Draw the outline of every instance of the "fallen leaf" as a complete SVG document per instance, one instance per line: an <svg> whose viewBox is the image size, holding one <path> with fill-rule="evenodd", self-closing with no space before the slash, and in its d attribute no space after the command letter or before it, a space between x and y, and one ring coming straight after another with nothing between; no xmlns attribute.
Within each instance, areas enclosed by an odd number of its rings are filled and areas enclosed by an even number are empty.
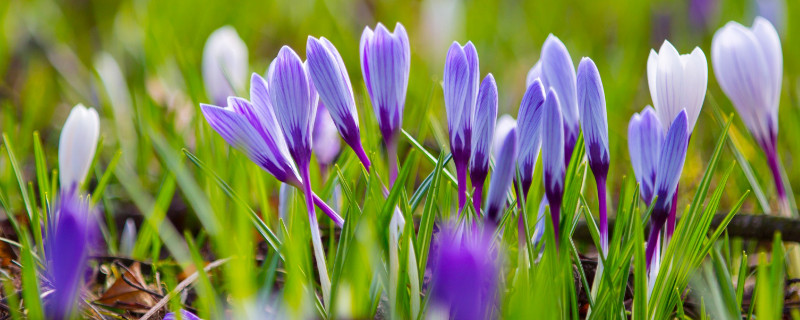
<svg viewBox="0 0 800 320"><path fill-rule="evenodd" d="M136 312L145 312L151 308L156 302L151 294L140 289L141 288L152 290L146 283L142 274L140 264L136 261L128 269L122 277L118 278L110 288L95 302L104 305Z"/></svg>

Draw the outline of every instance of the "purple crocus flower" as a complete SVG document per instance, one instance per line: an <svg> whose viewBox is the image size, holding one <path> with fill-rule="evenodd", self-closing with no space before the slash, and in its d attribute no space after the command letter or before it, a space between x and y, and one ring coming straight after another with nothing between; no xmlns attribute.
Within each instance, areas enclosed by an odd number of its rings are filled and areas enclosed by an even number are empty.
<svg viewBox="0 0 800 320"><path fill-rule="evenodd" d="M651 227L646 250L646 255L649 271L649 263L656 259L661 258L654 256L655 250L658 245L658 236L665 223L673 205L673 196L676 191L685 160L689 136L687 112L683 109L675 118L672 122L667 133L659 156L658 167L658 171L655 182L655 191L657 196L650 222Z"/></svg>
<svg viewBox="0 0 800 320"><path fill-rule="evenodd" d="M563 197L565 173L565 163L564 136L562 116L559 97L552 87L547 93L543 107L542 126L542 136L547 136L542 142L543 177L546 197L550 206L551 218L553 223L556 242L559 242L559 227L560 211Z"/></svg>
<svg viewBox="0 0 800 320"><path fill-rule="evenodd" d="M308 87L314 89L307 89L308 93L315 90L319 93L319 97L329 111L339 132L344 140L354 151L366 169L370 170L370 162L364 150L361 142L357 111L352 87L349 76L340 54L330 41L323 37L319 39L309 36L307 43L308 74L310 78ZM288 52L295 53L285 46ZM300 61L298 56L295 62Z"/></svg>
<svg viewBox="0 0 800 320"><path fill-rule="evenodd" d="M410 70L410 47L407 33L403 25L398 22L395 27L394 32L390 32L383 24L378 23L374 31L368 27L364 29L360 43L360 56L362 72L364 79L383 138L387 148L390 166L390 184L394 184L397 174L397 145L396 136L402 126L402 121Z"/></svg>
<svg viewBox="0 0 800 320"><path fill-rule="evenodd" d="M522 138L519 144L519 149L518 168L520 172L522 189L522 193L517 195L519 198L526 199L533 177L533 172L540 152L541 140L540 128L542 120L542 109L545 99L545 92L541 81L536 77L528 86L520 105L518 113L519 125L519 134ZM519 208L522 209L522 201L518 201Z"/></svg>
<svg viewBox="0 0 800 320"><path fill-rule="evenodd" d="M471 140L473 124L473 112L477 99L479 79L479 65L478 56L474 45L470 42L463 46L454 41L449 50L445 65L443 87L450 138L450 146L453 160L456 168L459 193L459 214L463 208L466 201L467 173L467 167L471 153Z"/></svg>
<svg viewBox="0 0 800 320"><path fill-rule="evenodd" d="M576 74L574 66L569 53L565 45L555 36L550 34L543 45L541 52L541 79L545 88L552 88L558 96L563 119L564 143L565 152L564 157L565 165L570 161L574 147L579 135L579 112L577 102L576 79Z"/></svg>
<svg viewBox="0 0 800 320"><path fill-rule="evenodd" d="M178 312L180 313L180 318L183 320L202 320L198 316L186 310L182 309ZM164 320L174 320L178 319L176 313L174 312L168 312L163 319Z"/></svg>
<svg viewBox="0 0 800 320"><path fill-rule="evenodd" d="M340 151L340 141L336 126L329 112L321 101L318 107L313 131L312 144L313 153L316 157L319 164L324 169L333 163Z"/></svg>
<svg viewBox="0 0 800 320"><path fill-rule="evenodd" d="M492 247L491 231L479 229L461 236L454 227L447 227L440 232L438 238L437 253L433 261L433 283L430 312L437 315L442 315L446 318L457 319L493 319L493 309L498 293L497 283L499 275L498 253Z"/></svg>
<svg viewBox="0 0 800 320"><path fill-rule="evenodd" d="M768 20L758 16L750 29L735 22L729 22L715 34L712 43L712 60L716 77L722 89L732 102L751 134L765 152L769 166L772 171L783 214L789 214L790 210L784 185L780 173L781 164L777 149L778 119L778 112L783 73L783 62L780 39L776 30Z"/></svg>
<svg viewBox="0 0 800 320"><path fill-rule="evenodd" d="M496 227L499 222L506 203L506 195L512 183L516 170L516 165L518 150L518 138L516 122L512 121L499 121L495 135L497 142L494 155L495 161L495 167L491 178L487 196L485 212L487 220Z"/></svg>
<svg viewBox="0 0 800 320"><path fill-rule="evenodd" d="M489 161L492 148L492 143L497 115L498 99L497 85L491 72L484 79L481 84L478 95L476 108L474 114L475 119L470 164L469 168L470 172L470 179L475 190L473 196L473 203L476 214L480 215L483 186L489 169Z"/></svg>
<svg viewBox="0 0 800 320"><path fill-rule="evenodd" d="M650 205L655 195L655 182L657 174L658 163L664 138L664 133L661 124L652 107L648 106L642 112L634 115L629 122L628 133L628 143L631 160L636 180L639 185L640 195L644 202Z"/></svg>
<svg viewBox="0 0 800 320"><path fill-rule="evenodd" d="M49 231L47 235L46 244L49 276L54 290L53 294L46 300L46 310L49 319L69 319L75 307L76 301L80 300L80 291L82 274L87 265L87 259L90 245L93 241L93 231L96 223L86 201L81 200L76 193L62 193L55 217L50 222Z"/></svg>
<svg viewBox="0 0 800 320"><path fill-rule="evenodd" d="M605 99L603 87L599 72L593 61L589 58L583 58L579 65L577 75L577 82L578 104L580 108L581 120L581 125L584 135L589 165L595 177L597 187L599 207L601 244L604 254L608 249L608 241L606 181L610 162L609 151L608 124Z"/></svg>
<svg viewBox="0 0 800 320"><path fill-rule="evenodd" d="M693 26L702 30L706 30L711 26L716 24L717 22L719 7L719 0L689 0L688 8L689 6L688 15L689 19Z"/></svg>
<svg viewBox="0 0 800 320"><path fill-rule="evenodd" d="M226 140L229 144L242 151L253 161L280 181L298 188L304 188L297 169L291 157L282 132L278 124L269 94L267 82L257 74L252 74L250 93L252 102L236 97L229 97L227 107L222 107L205 104L201 104L201 110L209 125ZM314 203L339 226L343 225L343 219L318 197L314 195Z"/></svg>

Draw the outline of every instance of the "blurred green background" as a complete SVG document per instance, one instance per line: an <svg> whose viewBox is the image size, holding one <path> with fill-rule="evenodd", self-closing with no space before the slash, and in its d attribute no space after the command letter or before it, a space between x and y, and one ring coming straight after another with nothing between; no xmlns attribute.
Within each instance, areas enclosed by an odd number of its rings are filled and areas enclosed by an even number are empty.
<svg viewBox="0 0 800 320"><path fill-rule="evenodd" d="M500 112L515 115L525 87L525 74L538 58L541 45L549 32L561 38L576 64L584 56L590 56L598 65L606 92L612 161L610 176L612 190L618 190L623 176L631 174L626 138L629 116L651 103L646 80L646 62L650 48L658 48L666 38L683 54L699 46L709 59L712 33L731 19L748 26L759 12L774 21L782 37L785 69L780 112L779 148L793 185L800 185L800 168L792 155L800 152L800 109L800 47L800 3L796 1L647 1L631 0L597 1L463 1L440 0L406 1L211 1L7 0L0 2L0 131L6 132L15 143L16 152L29 177L33 176L31 131L39 130L49 163L54 165L60 128L70 108L79 102L97 108L101 116L104 145L99 162L106 163L119 147L143 181L144 191L157 184L166 170L155 161L143 120L153 121L158 129L170 133L172 146L196 151L210 147L197 136L210 133L199 113L198 103L207 102L201 71L202 50L208 34L221 26L232 25L248 47L251 71L263 73L282 45L289 45L303 57L307 35L328 37L341 52L358 96L361 122L375 122L370 109L363 106L363 85L358 58L358 44L362 28L381 22L390 27L401 21L408 31L412 50L412 65L404 128L425 142L434 153L446 145L446 125L440 83L446 50L453 40L474 42L480 57L481 78L489 71L496 77L500 94ZM691 192L701 175L721 128L712 111L717 107L727 114L735 111L716 84L710 59L708 93L691 145L680 190ZM768 199L773 198L774 188L762 154L737 119L738 137L742 152L751 163ZM729 204L751 187L744 175L737 170L722 202ZM0 157L0 184L16 204L14 175L5 157ZM693 18L691 11L698 3L711 5L704 19ZM744 212L759 211L753 197L745 204ZM729 151L724 162L734 161ZM112 195L128 198L123 191ZM377 137L367 139L377 146ZM591 200L594 190L585 190Z"/></svg>

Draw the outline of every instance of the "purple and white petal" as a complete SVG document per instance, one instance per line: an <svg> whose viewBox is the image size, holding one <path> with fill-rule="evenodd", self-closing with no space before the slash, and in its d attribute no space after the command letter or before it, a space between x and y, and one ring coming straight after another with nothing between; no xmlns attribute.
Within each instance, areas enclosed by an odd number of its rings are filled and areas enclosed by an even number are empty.
<svg viewBox="0 0 800 320"><path fill-rule="evenodd" d="M609 155L608 128L605 98L603 87L599 72L593 61L589 58L583 58L580 63L577 74L577 82L578 104L580 108L581 119L581 125L583 132L589 164L596 177L602 175L604 179L608 171L610 160Z"/></svg>
<svg viewBox="0 0 800 320"><path fill-rule="evenodd" d="M542 112L545 99L545 93L544 88L537 76L528 86L520 105L518 113L518 128L521 139L519 145L519 150L518 165L522 181L521 182L523 189L523 196L527 196L527 191L532 182L534 169L539 155L541 143L541 134Z"/></svg>
<svg viewBox="0 0 800 320"><path fill-rule="evenodd" d="M656 180L655 188L657 196L656 203L653 213L653 218L663 222L670 210L672 205L672 199L677 187L684 164L687 150L689 134L688 127L688 119L685 110L682 110L676 117L670 126L664 141L659 158L658 174Z"/></svg>
<svg viewBox="0 0 800 320"><path fill-rule="evenodd" d="M325 166L331 165L338 155L340 150L340 140L336 125L324 104L320 101L317 112L313 134L313 150L318 162L322 165Z"/></svg>
<svg viewBox="0 0 800 320"><path fill-rule="evenodd" d="M541 60L539 60L528 72L526 76L526 86L529 87L535 81L533 80L540 79L541 82Z"/></svg>
<svg viewBox="0 0 800 320"><path fill-rule="evenodd" d="M541 132L542 140L542 149L543 171L545 192L552 211L554 206L560 207L563 194L565 170L564 137L563 124L559 97L552 87L548 92L543 107L543 112Z"/></svg>
<svg viewBox="0 0 800 320"><path fill-rule="evenodd" d="M236 90L240 90L244 88L248 66L248 51L246 45L232 26L224 26L214 31L208 38L203 51L202 66L202 71L205 88L209 99L214 103L220 105L225 103L227 97L236 95Z"/></svg>
<svg viewBox="0 0 800 320"><path fill-rule="evenodd" d="M490 182L488 193L487 193L485 210L487 219L492 223L497 225L506 204L506 197L515 175L516 169L516 162L518 151L518 136L516 122L503 121L498 123L497 131L498 135L495 139L498 142L494 156L495 160L495 167Z"/></svg>
<svg viewBox="0 0 800 320"><path fill-rule="evenodd" d="M180 318L183 320L203 320L200 318L196 315L186 310L182 309L178 312L180 313ZM164 320L176 320L177 318L175 312L168 312L163 319Z"/></svg>
<svg viewBox="0 0 800 320"><path fill-rule="evenodd" d="M574 66L566 46L555 36L550 34L542 47L541 56L542 69L541 73L542 81L546 90L552 87L559 98L561 112L563 117L565 157L566 161L570 160L574 146L579 134L579 112L577 102L576 79L576 74Z"/></svg>
<svg viewBox="0 0 800 320"><path fill-rule="evenodd" d="M485 77L480 86L476 108L474 117L475 121L473 130L472 145L472 155L470 161L470 172L473 186L480 180L480 185L483 185L483 181L488 173L494 132L497 115L498 101L498 95L496 81L491 73Z"/></svg>
<svg viewBox="0 0 800 320"><path fill-rule="evenodd" d="M478 58L474 47L470 41L463 47L454 41L448 52L444 75L444 93L452 151L455 159L464 161L469 156L471 145L471 134L473 122L473 110L477 99L478 83Z"/></svg>
<svg viewBox="0 0 800 320"><path fill-rule="evenodd" d="M636 180L639 185L640 193L642 200L649 205L652 201L655 195L655 184L658 167L659 159L664 138L664 132L656 114L652 107L648 106L640 113L634 114L629 123L628 130L628 144L631 161L633 167Z"/></svg>

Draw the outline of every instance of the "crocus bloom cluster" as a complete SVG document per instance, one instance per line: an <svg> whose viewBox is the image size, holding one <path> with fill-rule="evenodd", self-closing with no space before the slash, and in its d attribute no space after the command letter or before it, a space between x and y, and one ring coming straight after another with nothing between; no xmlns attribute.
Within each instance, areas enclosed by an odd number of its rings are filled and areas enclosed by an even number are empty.
<svg viewBox="0 0 800 320"><path fill-rule="evenodd" d="M764 151L773 174L778 195L782 203L786 202L786 192L780 176L780 160L777 152L778 112L782 80L783 63L780 39L776 30L768 20L758 16L750 29L731 21L715 33L712 43L712 60L714 71L721 88L729 98L749 130Z"/></svg>
<svg viewBox="0 0 800 320"><path fill-rule="evenodd" d="M94 157L99 136L99 117L94 108L86 108L81 104L77 104L71 111L62 129L59 142L59 171L60 183L62 192L67 192L71 193L79 188L81 184L86 177Z"/></svg>
<svg viewBox="0 0 800 320"><path fill-rule="evenodd" d="M599 228L603 253L607 255L608 245L608 236L606 194L606 180L610 162L609 151L608 124L603 86L596 66L590 58L583 58L580 63L577 74L577 81L578 103L581 115L581 126L583 130L589 165L594 175L597 184L600 222Z"/></svg>
<svg viewBox="0 0 800 320"><path fill-rule="evenodd" d="M501 215L505 207L506 201L506 195L510 187L515 175L518 150L518 136L516 122L509 117L504 117L498 122L495 137L496 145L494 154L495 162L495 168L490 182L485 209L486 218L489 223L495 226L500 222Z"/></svg>
<svg viewBox="0 0 800 320"><path fill-rule="evenodd" d="M469 162L470 179L475 190L473 196L473 203L476 213L480 214L483 186L489 170L489 162L495 130L495 124L497 115L498 99L497 85L491 72L484 78L479 89L475 114L480 116L475 117L474 129L472 142L470 164Z"/></svg>
<svg viewBox="0 0 800 320"><path fill-rule="evenodd" d="M214 103L218 105L224 104L227 98L235 95L235 91L243 88L245 83L248 66L248 53L246 45L232 26L223 26L212 33L207 40L203 52L202 69L205 88L209 98Z"/></svg>
<svg viewBox="0 0 800 320"><path fill-rule="evenodd" d="M397 145L396 136L402 126L402 121L410 70L410 47L407 33L402 24L397 23L393 32L389 32L383 24L378 23L374 31L367 26L363 31L360 44L360 56L362 73L382 135L388 151L390 167L390 184L394 184L397 174Z"/></svg>
<svg viewBox="0 0 800 320"><path fill-rule="evenodd" d="M467 168L471 154L473 122L474 118L473 112L476 104L479 87L479 64L477 52L473 44L469 42L463 46L454 41L448 52L444 70L443 88L450 139L450 146L453 160L456 167L459 199L459 214L463 208L466 201L466 186Z"/></svg>
<svg viewBox="0 0 800 320"><path fill-rule="evenodd" d="M62 193L54 218L50 220L49 230L46 241L46 251L48 266L49 279L54 290L47 300L46 305L47 314L49 319L69 319L80 296L81 279L87 264L87 259L92 241L92 233L95 229L96 221L89 209L88 203L73 193Z"/></svg>
<svg viewBox="0 0 800 320"><path fill-rule="evenodd" d="M308 74L311 80L309 84L316 88L320 99L328 110L341 136L356 154L366 169L370 170L370 162L361 144L359 123L352 86L346 69L340 54L330 41L323 37L319 39L310 36L307 42Z"/></svg>
<svg viewBox="0 0 800 320"><path fill-rule="evenodd" d="M500 268L497 257L498 253L491 250L492 245L491 232L480 229L461 235L455 228L447 227L438 236L438 251L433 261L433 283L430 312L438 315L444 313L445 318L458 319L492 319L493 309L498 293L497 284Z"/></svg>
<svg viewBox="0 0 800 320"><path fill-rule="evenodd" d="M543 176L545 191L545 195L549 204L556 242L558 243L560 226L559 228L560 211L563 197L565 173L566 173L565 161L564 138L563 123L559 97L552 88L548 90L543 107L542 126L542 132L546 132L549 136L543 140L542 146Z"/></svg>

